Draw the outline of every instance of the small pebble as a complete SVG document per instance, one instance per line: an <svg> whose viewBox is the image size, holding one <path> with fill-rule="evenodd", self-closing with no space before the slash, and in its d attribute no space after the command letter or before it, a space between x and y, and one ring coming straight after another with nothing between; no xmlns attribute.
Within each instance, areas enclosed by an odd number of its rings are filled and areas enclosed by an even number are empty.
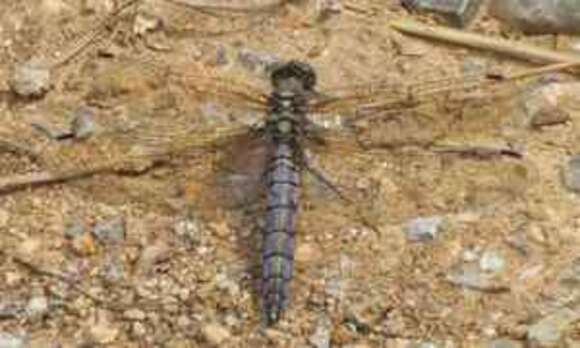
<svg viewBox="0 0 580 348"><path fill-rule="evenodd" d="M270 54L261 53L255 52L251 50L246 48L241 48L238 55L238 60L244 67L253 72L262 74L270 72L275 65L280 62L280 59Z"/></svg>
<svg viewBox="0 0 580 348"><path fill-rule="evenodd" d="M351 312L346 315L344 319L344 324L348 327L354 332L365 335L369 333L371 331L371 327L366 323L361 320L356 314Z"/></svg>
<svg viewBox="0 0 580 348"><path fill-rule="evenodd" d="M228 53L225 47L221 46L217 49L216 58L216 64L221 66L226 65L229 63Z"/></svg>
<svg viewBox="0 0 580 348"><path fill-rule="evenodd" d="M141 322L134 322L131 327L131 331L133 336L136 337L143 337L147 332L146 326Z"/></svg>
<svg viewBox="0 0 580 348"><path fill-rule="evenodd" d="M74 115L71 126L71 131L76 139L84 139L88 138L95 133L95 129L94 114L91 110L86 109L80 110Z"/></svg>
<svg viewBox="0 0 580 348"><path fill-rule="evenodd" d="M240 292L240 288L238 282L235 280L230 278L227 274L223 273L219 273L215 278L216 288L220 290L225 291L231 296L235 297L239 296Z"/></svg>
<svg viewBox="0 0 580 348"><path fill-rule="evenodd" d="M473 262L479 259L479 250L478 250L475 248L469 248L471 249L466 249L463 253L463 261L466 262Z"/></svg>
<svg viewBox="0 0 580 348"><path fill-rule="evenodd" d="M79 221L73 221L72 223L68 224L67 225L64 230L64 234L65 238L69 239L73 239L77 238L81 236L85 233L85 229L83 224Z"/></svg>
<svg viewBox="0 0 580 348"><path fill-rule="evenodd" d="M32 60L16 66L12 72L11 78L9 82L11 90L16 94L22 97L31 98L35 98L42 97L50 89L51 81L50 83L51 77L49 68L33 60Z"/></svg>
<svg viewBox="0 0 580 348"><path fill-rule="evenodd" d="M485 347L486 348L523 348L523 343L519 341L504 339L497 339L488 343Z"/></svg>
<svg viewBox="0 0 580 348"><path fill-rule="evenodd" d="M85 0L81 2L82 4L82 11L86 13L94 13L98 14L109 13L114 10L114 1L110 0Z"/></svg>
<svg viewBox="0 0 580 348"><path fill-rule="evenodd" d="M49 308L48 299L44 296L35 296L30 299L26 307L26 313L29 318L36 319L40 319L45 316L48 312Z"/></svg>
<svg viewBox="0 0 580 348"><path fill-rule="evenodd" d="M10 219L10 213L4 209L0 209L0 227L6 227Z"/></svg>
<svg viewBox="0 0 580 348"><path fill-rule="evenodd" d="M189 317L185 315L181 315L178 319L177 317L177 326L181 328L186 328L190 326L192 322L190 318Z"/></svg>
<svg viewBox="0 0 580 348"><path fill-rule="evenodd" d="M107 254L104 261L103 269L102 273L105 279L110 282L115 283L125 278L125 268L119 255L113 253L111 254Z"/></svg>
<svg viewBox="0 0 580 348"><path fill-rule="evenodd" d="M125 238L125 220L122 216L118 216L114 218L97 224L96 224L91 231L93 236L99 241L104 244L113 243L118 243L122 242Z"/></svg>
<svg viewBox="0 0 580 348"><path fill-rule="evenodd" d="M18 336L6 333L4 333L0 332L0 348L23 348L25 345L24 339Z"/></svg>
<svg viewBox="0 0 580 348"><path fill-rule="evenodd" d="M188 247L195 247L200 245L202 241L202 233L204 228L200 220L194 218L192 219L182 219L175 223L173 229L175 234L181 239L183 243L186 243Z"/></svg>
<svg viewBox="0 0 580 348"><path fill-rule="evenodd" d="M478 12L482 1L478 0L402 0L402 5L409 9L434 13L444 17L451 25L462 28L468 25Z"/></svg>
<svg viewBox="0 0 580 348"><path fill-rule="evenodd" d="M100 310L95 318L92 322L88 323L89 333L90 337L97 343L102 344L109 344L115 341L119 335L120 331L107 317L106 312Z"/></svg>
<svg viewBox="0 0 580 348"><path fill-rule="evenodd" d="M152 271L153 266L157 263L168 258L170 253L170 248L165 244L161 242L156 243L152 244L145 247L141 254L137 264L137 273L143 275L147 274Z"/></svg>
<svg viewBox="0 0 580 348"><path fill-rule="evenodd" d="M148 33L157 31L162 28L163 24L161 19L157 17L144 13L139 13L134 17L133 28L133 33L139 36L144 36Z"/></svg>
<svg viewBox="0 0 580 348"><path fill-rule="evenodd" d="M574 155L568 162L566 166L563 170L563 177L564 183L567 189L576 193L580 193L580 155Z"/></svg>
<svg viewBox="0 0 580 348"><path fill-rule="evenodd" d="M473 290L495 293L509 291L508 287L495 281L489 274L483 273L476 267L464 267L463 269L447 276L447 280L452 284Z"/></svg>
<svg viewBox="0 0 580 348"><path fill-rule="evenodd" d="M497 273L501 272L505 266L505 260L501 256L496 253L492 251L487 251L482 254L479 264L480 264L481 271L482 270L486 272Z"/></svg>
<svg viewBox="0 0 580 348"><path fill-rule="evenodd" d="M330 348L330 340L331 338L330 333L331 323L329 317L326 315L321 315L317 322L317 324L314 333L309 337L309 341L312 346L316 348Z"/></svg>
<svg viewBox="0 0 580 348"><path fill-rule="evenodd" d="M231 337L231 333L224 327L218 324L214 323L205 325L202 329L202 333L204 338L206 342L212 346L217 347L226 341Z"/></svg>
<svg viewBox="0 0 580 348"><path fill-rule="evenodd" d="M425 217L417 218L412 220L406 225L404 229L408 239L411 241L420 242L429 241L435 239L440 227L441 223L443 222L443 218L438 216L432 217Z"/></svg>
<svg viewBox="0 0 580 348"><path fill-rule="evenodd" d="M535 128L540 128L564 124L570 120L573 112L573 105L577 104L578 100L578 93L580 90L580 83L560 83L550 80L539 82L533 86L526 92L522 94L520 102L523 112L521 121L518 122L521 126Z"/></svg>
<svg viewBox="0 0 580 348"><path fill-rule="evenodd" d="M26 303L23 301L18 301L12 299L8 300L3 300L0 304L0 319L16 318L24 312L25 312Z"/></svg>
<svg viewBox="0 0 580 348"><path fill-rule="evenodd" d="M563 336L570 328L574 323L580 319L580 313L577 309L573 310L568 308L563 308L541 319L528 327L527 335L527 339L540 347L556 347L561 345Z"/></svg>
<svg viewBox="0 0 580 348"><path fill-rule="evenodd" d="M134 309L130 309L126 310L123 314L123 317L128 320L138 321L142 321L146 319L146 315L143 311L139 309L133 308Z"/></svg>

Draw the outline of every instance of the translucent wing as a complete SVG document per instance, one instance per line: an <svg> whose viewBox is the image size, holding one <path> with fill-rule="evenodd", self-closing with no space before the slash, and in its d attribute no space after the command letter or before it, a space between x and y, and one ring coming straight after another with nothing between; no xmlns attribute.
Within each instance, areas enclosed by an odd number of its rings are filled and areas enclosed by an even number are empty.
<svg viewBox="0 0 580 348"><path fill-rule="evenodd" d="M329 89L322 92L321 97L311 103L313 111L321 113L338 113L345 112L352 113L356 112L359 118L383 112L394 113L402 110L419 108L428 105L438 104L449 108L453 107L452 102L460 106L471 101L486 101L513 96L520 90L514 81L501 81L490 78L485 74L480 72L466 74L455 74L443 77L435 75L423 76L415 82L410 83L400 78L396 79Z"/></svg>
<svg viewBox="0 0 580 348"><path fill-rule="evenodd" d="M312 109L318 119L332 127L333 122L338 129L346 127L357 131L359 140L370 145L388 147L413 144L422 146L459 139L473 139L474 143L499 136L515 121L510 119L519 93L529 86L528 81L491 79L482 73L452 75L448 77L426 76L419 82L390 81L326 90L320 93L318 97L312 101Z"/></svg>
<svg viewBox="0 0 580 348"><path fill-rule="evenodd" d="M129 129L109 129L101 134L89 140L76 143L53 143L44 147L41 153L34 152L35 156L44 167L39 173L25 174L15 177L6 178L0 186L3 191L29 186L63 181L90 176L103 173L142 172L159 163L165 162L177 157L202 155L207 156L215 155L217 150L235 141L236 137L247 135L249 130L246 126L233 126L229 128L224 127L216 129L211 132L204 131L182 124L178 132L172 127L164 130L156 127L154 123L149 122L145 125L136 125ZM13 140L6 143L16 144Z"/></svg>
<svg viewBox="0 0 580 348"><path fill-rule="evenodd" d="M315 113L312 118L314 123L320 126L317 136L320 140L310 144L317 162L333 183L353 198L368 213L374 212L372 220L400 222L418 215L442 214L497 209L508 202L518 201L535 178L535 168L525 160L511 131L519 126L513 118L513 105L518 99L510 99L522 91L522 86L512 81L497 82L482 75L436 78L419 83L378 83L325 90L312 104Z"/></svg>
<svg viewBox="0 0 580 348"><path fill-rule="evenodd" d="M326 197L325 208L335 205L342 212L349 211L355 214L354 220L378 227L388 224L399 224L418 216L458 214L466 213L485 214L501 209L517 206L516 202L521 202L527 190L537 178L536 167L507 145L499 146L501 139L491 144L482 144L478 147L458 143L445 146L396 146L385 148L366 148L354 140L333 136L324 145L310 146L313 165L346 197L346 201L342 199L325 184L315 177L310 178L312 184L306 190L315 190L309 197Z"/></svg>

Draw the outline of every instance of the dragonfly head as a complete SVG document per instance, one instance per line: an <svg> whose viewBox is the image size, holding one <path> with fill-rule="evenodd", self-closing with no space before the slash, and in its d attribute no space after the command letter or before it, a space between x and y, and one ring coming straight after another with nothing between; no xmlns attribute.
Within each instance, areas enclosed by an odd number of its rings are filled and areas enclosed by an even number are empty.
<svg viewBox="0 0 580 348"><path fill-rule="evenodd" d="M316 83L316 74L313 68L307 63L295 60L290 61L282 64L275 68L274 69L271 74L271 83L275 90L280 91L295 92L312 91Z"/></svg>

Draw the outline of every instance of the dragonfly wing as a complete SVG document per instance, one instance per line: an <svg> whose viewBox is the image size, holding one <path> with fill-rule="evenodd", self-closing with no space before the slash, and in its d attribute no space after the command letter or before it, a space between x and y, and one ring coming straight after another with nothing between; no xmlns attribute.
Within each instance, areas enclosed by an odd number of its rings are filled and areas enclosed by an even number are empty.
<svg viewBox="0 0 580 348"><path fill-rule="evenodd" d="M369 149L348 149L339 141L339 151L316 151L314 156L317 168L346 196L346 201L340 198L316 179L314 186L310 185L310 190L314 190L310 197L324 197L325 201L320 205L329 206L338 206L339 211L351 212L357 221L366 223L374 227L379 227L385 224L397 224L418 216L441 215L468 213L485 214L504 209L515 207L514 203L521 202L526 190L533 184L537 174L536 168L526 160L513 155L508 151L488 151L486 156L481 156L471 148L456 146L434 148L412 147Z"/></svg>
<svg viewBox="0 0 580 348"><path fill-rule="evenodd" d="M521 153L514 149L512 142L517 142L508 131L511 126L509 97L521 90L508 83L497 83L473 78L467 85L464 79L436 79L429 83L412 85L383 83L334 90L334 97L322 95L313 99L313 123L326 130L314 132L321 140L311 144L318 162L325 173L330 173L330 180L350 194L362 211L375 211L377 220L402 221L417 215L474 211L497 208L517 200L534 180L535 168L524 160Z"/></svg>
<svg viewBox="0 0 580 348"><path fill-rule="evenodd" d="M508 80L501 81L490 79L480 72L469 75L461 74L443 78L430 77L418 83L410 83L402 81L375 83L334 89L319 93L312 101L312 109L319 119L328 120L337 116L340 120L339 128L349 127L358 130L360 140L367 144L379 147L390 147L411 144L421 144L425 146L456 137L466 139L471 138L476 139L502 136L502 130L511 123L510 116L517 98L512 98L523 90L524 82Z"/></svg>

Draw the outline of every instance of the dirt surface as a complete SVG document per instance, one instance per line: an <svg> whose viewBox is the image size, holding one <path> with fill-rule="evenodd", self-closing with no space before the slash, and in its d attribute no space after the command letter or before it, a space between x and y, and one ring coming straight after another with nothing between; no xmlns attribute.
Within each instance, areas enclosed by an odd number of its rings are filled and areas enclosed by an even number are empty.
<svg viewBox="0 0 580 348"><path fill-rule="evenodd" d="M0 4L0 76L3 91L1 109L2 159L0 188L17 179L93 171L106 164L117 172L7 191L0 196L0 339L22 340L29 347L78 346L143 347L307 347L494 347L494 340L503 339L514 347L536 338L535 325L565 309L577 314L579 225L578 196L565 188L561 176L571 155L578 154L577 109L565 123L533 128L521 121L527 114L521 107L521 93L475 106L449 101L426 107L423 117L361 122L359 130L373 150L363 151L349 142L312 153L313 162L353 199L346 203L309 174L305 174L298 223L296 267L290 304L279 324L266 329L261 322L259 291L259 262L263 208L259 188L230 186L231 178L216 168L242 161L248 171L256 164L237 147L233 154L204 147L156 167L149 161L125 161L133 149L151 151L191 145L227 135L226 124L252 122L260 114L236 109L245 100L240 94L260 97L254 90L268 92L268 62L301 59L315 67L321 90L338 93L355 90L333 88L380 81L413 85L475 69L517 71L531 67L487 54L405 37L388 28L391 20L411 16L395 1L343 1L341 11L325 12L315 0L294 3L267 14L231 18L196 14L164 5L162 0L144 3L137 15L130 11L114 24L116 35L73 56L77 34L116 8L108 1L27 0ZM34 56L50 67L52 88L40 98L26 99L8 93L12 70ZM84 139L55 140L34 126L65 134L78 110L92 112L96 133ZM409 223L424 216L438 231L427 240L411 241ZM489 18L481 17L468 30L520 40ZM467 155L476 146L506 149L509 145L525 154L522 159L492 151L485 159ZM558 347L580 335L576 314L555 330L563 336ZM123 138L113 131L145 123L135 138ZM425 147L451 143L460 154L434 153Z"/></svg>

